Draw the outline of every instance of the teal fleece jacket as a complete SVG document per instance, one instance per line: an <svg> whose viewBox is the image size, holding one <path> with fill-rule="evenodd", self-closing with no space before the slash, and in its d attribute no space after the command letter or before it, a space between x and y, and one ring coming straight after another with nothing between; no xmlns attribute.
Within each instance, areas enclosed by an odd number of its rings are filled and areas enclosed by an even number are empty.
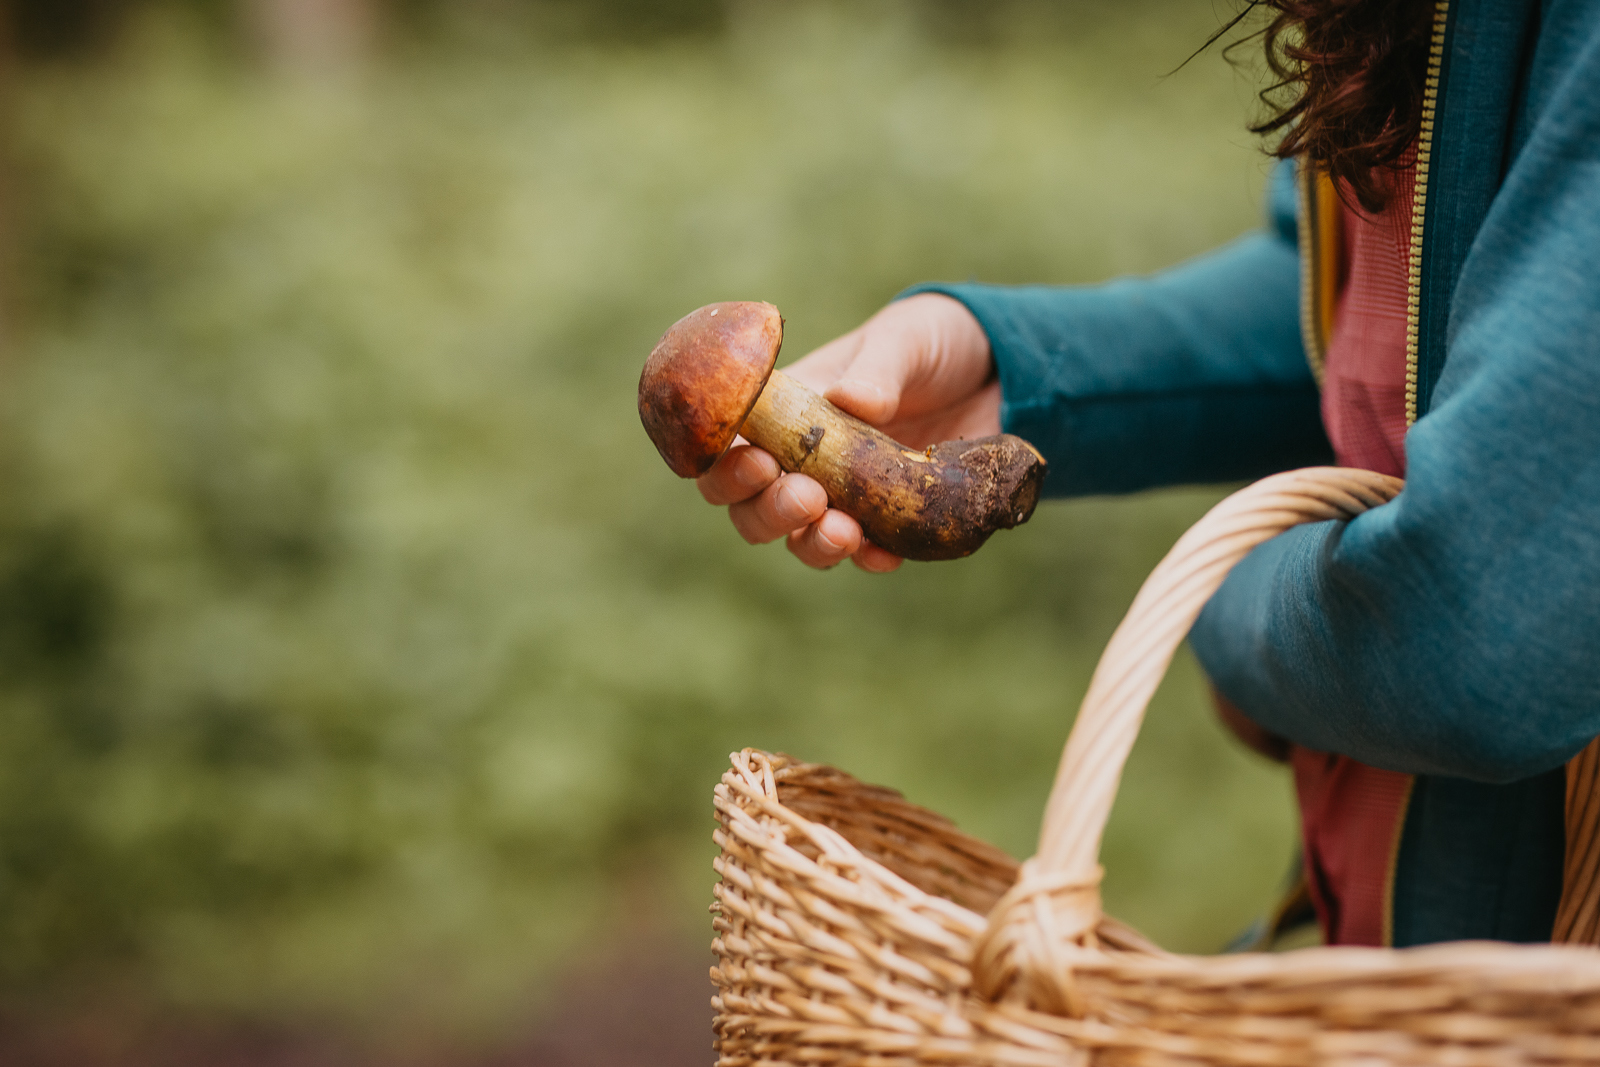
<svg viewBox="0 0 1600 1067"><path fill-rule="evenodd" d="M1417 775L1397 861L1393 920L1396 945L1468 938L1548 939L1561 880L1563 763L1600 732L1600 0L1455 0L1450 9L1424 224L1418 363L1419 418L1407 437L1408 486L1396 502L1349 522L1303 525L1258 548L1233 572L1190 633L1192 646L1220 691L1265 728L1302 745ZM1298 330L1298 278L1291 174L1273 180L1269 229L1165 273L1088 288L921 285L964 301L988 332L1002 383L1004 428L1038 444L1051 464L1046 493L1064 496L1249 478L1330 458Z"/></svg>

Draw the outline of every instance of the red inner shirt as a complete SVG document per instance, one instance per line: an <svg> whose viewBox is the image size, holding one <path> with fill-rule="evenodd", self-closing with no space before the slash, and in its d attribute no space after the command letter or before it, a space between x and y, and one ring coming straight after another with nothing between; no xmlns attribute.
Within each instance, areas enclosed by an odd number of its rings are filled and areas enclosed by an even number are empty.
<svg viewBox="0 0 1600 1067"><path fill-rule="evenodd" d="M1405 476L1407 271L1415 179L1414 150L1391 182L1391 200L1377 216L1343 207L1342 281L1325 360L1322 405L1324 424L1339 464ZM1402 814L1410 786L1410 776L1365 765L1349 758L1293 746L1290 755L1300 807L1307 879L1328 944L1383 945L1388 939L1389 891Z"/></svg>
<svg viewBox="0 0 1600 1067"><path fill-rule="evenodd" d="M1408 155L1405 168L1393 176L1391 200L1377 216L1369 217L1345 205L1342 212L1343 234L1340 290L1326 356L1321 404L1324 423L1339 463L1403 477L1405 472L1404 440L1406 429L1405 390L1408 259L1415 178L1414 162Z"/></svg>

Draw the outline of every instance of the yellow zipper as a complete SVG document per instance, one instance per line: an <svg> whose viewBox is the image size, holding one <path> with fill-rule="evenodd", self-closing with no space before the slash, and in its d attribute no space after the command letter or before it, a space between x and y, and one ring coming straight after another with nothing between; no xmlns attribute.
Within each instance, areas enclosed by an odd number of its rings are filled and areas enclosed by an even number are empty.
<svg viewBox="0 0 1600 1067"><path fill-rule="evenodd" d="M1437 0L1435 5L1416 160L1407 278L1406 370L1406 422L1408 429L1418 418L1419 332L1421 273L1427 190L1450 0ZM1394 892L1404 828L1415 785L1414 777L1408 783L1393 832L1386 869L1382 910L1382 945L1392 948L1394 940Z"/></svg>
<svg viewBox="0 0 1600 1067"><path fill-rule="evenodd" d="M1301 323L1303 342L1308 362L1319 388L1323 381L1327 346L1331 331L1338 295L1338 278L1343 238L1341 204L1335 186L1327 173L1302 158L1297 181L1305 237L1299 243L1301 262Z"/></svg>
<svg viewBox="0 0 1600 1067"><path fill-rule="evenodd" d="M1418 417L1419 320L1421 289L1421 275L1427 192L1439 86L1443 60L1449 0L1437 0L1434 11L1431 42L1426 76L1415 172L1415 188L1412 211L1407 281L1406 367L1406 420L1408 428Z"/></svg>
<svg viewBox="0 0 1600 1067"><path fill-rule="evenodd" d="M1416 782L1415 775L1407 779L1405 790L1392 831L1385 872L1382 902L1382 922L1381 943L1382 947L1394 947L1394 897L1398 866L1405 825Z"/></svg>
<svg viewBox="0 0 1600 1067"><path fill-rule="evenodd" d="M1301 223L1304 228L1298 244L1301 263L1301 331L1306 357L1319 389L1323 382L1326 356L1316 297L1318 285L1318 258L1316 254L1319 238L1316 211L1315 173L1313 164L1302 156L1296 177Z"/></svg>

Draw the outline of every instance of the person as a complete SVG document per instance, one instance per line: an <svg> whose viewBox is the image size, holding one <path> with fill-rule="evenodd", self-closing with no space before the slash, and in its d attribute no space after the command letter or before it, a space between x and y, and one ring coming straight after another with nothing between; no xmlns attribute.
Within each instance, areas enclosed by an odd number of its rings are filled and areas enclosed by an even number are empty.
<svg viewBox="0 0 1600 1067"><path fill-rule="evenodd" d="M1006 431L1028 438L1049 460L1046 494L1060 497L1249 478L1331 460L1406 477L1397 500L1347 523L1305 524L1257 548L1230 574L1189 635L1229 720L1257 747L1291 762L1299 794L1306 877L1329 943L1408 945L1455 939L1550 940L1562 883L1564 764L1600 733L1600 0L1265 0L1272 20L1262 35L1278 81L1275 110L1255 129L1278 137L1267 228L1164 273L1089 287L924 284L911 289L860 327L795 362L789 373L910 446ZM782 473L769 455L746 445L732 449L698 483L751 543L781 539L804 564L824 569L847 559L874 573L899 566L805 476Z"/></svg>

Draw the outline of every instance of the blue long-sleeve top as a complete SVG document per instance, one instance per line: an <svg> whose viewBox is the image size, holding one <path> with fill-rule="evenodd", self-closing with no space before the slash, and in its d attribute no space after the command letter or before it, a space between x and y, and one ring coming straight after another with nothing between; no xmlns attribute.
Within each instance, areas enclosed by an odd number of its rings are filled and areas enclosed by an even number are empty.
<svg viewBox="0 0 1600 1067"><path fill-rule="evenodd" d="M1548 885L1531 904L1497 867L1525 861L1560 874L1559 767L1600 731L1600 0L1460 0L1453 4L1426 203L1419 313L1419 418L1407 436L1407 487L1396 501L1350 522L1302 525L1254 550L1231 574L1190 633L1192 647L1221 691L1262 726L1301 745L1420 776L1407 818L1400 872L1413 871L1414 898L1396 900L1396 944L1453 937L1547 938ZM920 286L961 299L988 332L1003 389L1003 427L1036 443L1051 464L1047 494L1074 495L1247 478L1330 458L1299 333L1299 268L1291 177L1275 177L1268 229L1165 273L1093 287ZM1493 890L1497 902L1442 908L1444 896Z"/></svg>

